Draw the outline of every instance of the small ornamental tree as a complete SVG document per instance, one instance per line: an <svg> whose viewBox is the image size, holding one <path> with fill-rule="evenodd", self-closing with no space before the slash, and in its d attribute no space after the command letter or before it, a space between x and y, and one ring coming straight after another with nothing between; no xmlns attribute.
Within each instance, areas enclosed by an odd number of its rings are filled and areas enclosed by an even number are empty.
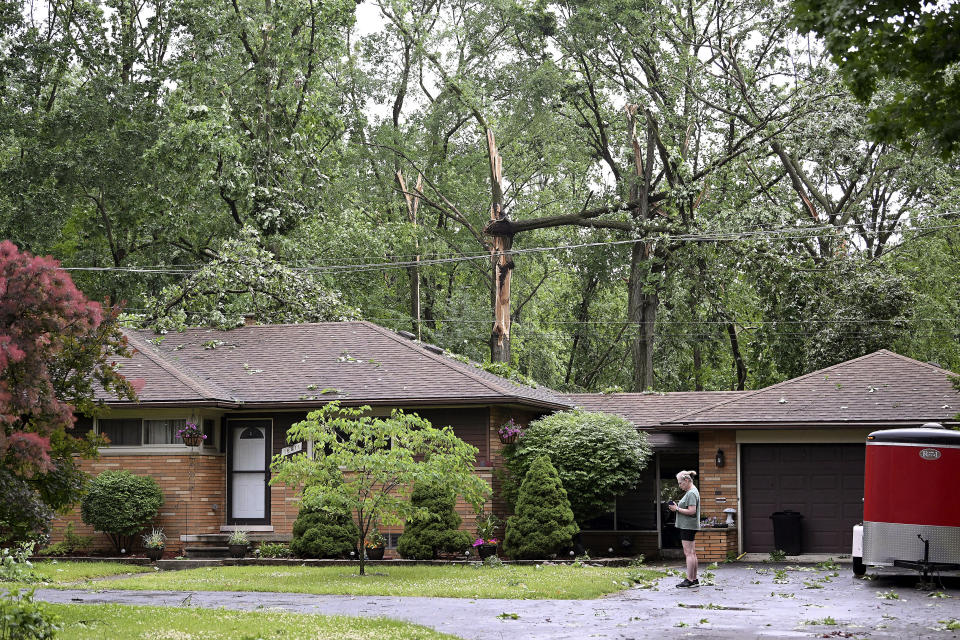
<svg viewBox="0 0 960 640"><path fill-rule="evenodd" d="M98 531L105 532L118 552L131 550L134 537L156 516L164 501L161 489L152 477L134 475L125 470L104 472L91 481L88 490L81 503L81 516L83 521Z"/></svg>
<svg viewBox="0 0 960 640"><path fill-rule="evenodd" d="M26 254L8 241L0 242L0 546L25 537L44 535L54 512L64 512L80 498L85 475L79 470L74 453L84 457L96 456L97 439L73 436L74 413L93 415L102 410L95 401L94 382L119 398L136 399L135 387L119 374L110 354L127 355L126 341L116 322L117 313L85 298L55 260Z"/></svg>
<svg viewBox="0 0 960 640"><path fill-rule="evenodd" d="M302 508L294 523L290 548L296 556L304 558L334 558L347 557L352 552L360 552L356 546L359 539L359 530L353 520L351 510L332 505L327 510Z"/></svg>
<svg viewBox="0 0 960 640"><path fill-rule="evenodd" d="M618 416L609 414L578 411L566 411L552 414L530 423L522 437L514 444L505 449L506 465L514 488L506 492L508 504L515 501L516 486L526 474L535 459L543 455L549 457L570 497L570 505L578 522L582 522L608 511L615 498L636 486L652 452L645 435L638 432L632 423Z"/></svg>
<svg viewBox="0 0 960 640"><path fill-rule="evenodd" d="M413 486L418 483L441 483L454 495L477 507L489 493L489 485L473 473L477 449L455 436L449 427L438 429L417 415L394 410L389 417L369 416L370 407L341 407L337 401L307 415L307 419L292 426L288 432L288 442L313 441L313 457L303 453L289 457L275 456L271 467L274 474L271 483L284 483L296 489L302 487L303 508L328 511L343 509L349 510L358 529L356 549L364 550L364 542L378 524L399 525L405 520L426 517L430 511L412 503L410 499ZM358 553L360 575L364 575L364 553Z"/></svg>
<svg viewBox="0 0 960 640"><path fill-rule="evenodd" d="M567 495L556 470L545 454L535 460L526 474L520 489L515 512L507 521L504 548L505 553L515 559L540 559L559 553L573 544L573 538L579 531Z"/></svg>
<svg viewBox="0 0 960 640"><path fill-rule="evenodd" d="M462 520L455 510L456 498L444 485L420 483L414 487L411 501L415 507L421 508L428 512L425 516L411 518L406 521L403 533L400 537L397 550L402 557L412 559L434 559L439 552L459 553L467 549L471 543L471 538L468 532L458 530Z"/></svg>

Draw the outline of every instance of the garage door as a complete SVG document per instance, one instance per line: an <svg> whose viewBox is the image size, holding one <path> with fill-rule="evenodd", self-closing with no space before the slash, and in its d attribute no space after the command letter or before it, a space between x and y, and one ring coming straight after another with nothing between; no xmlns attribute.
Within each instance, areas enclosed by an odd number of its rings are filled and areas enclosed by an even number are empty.
<svg viewBox="0 0 960 640"><path fill-rule="evenodd" d="M802 513L802 544L804 553L850 553L853 526L862 520L865 448L864 444L794 444L784 445L744 444L741 448L741 473L743 508L743 542L745 551L767 553L775 548L770 514L789 508Z"/></svg>

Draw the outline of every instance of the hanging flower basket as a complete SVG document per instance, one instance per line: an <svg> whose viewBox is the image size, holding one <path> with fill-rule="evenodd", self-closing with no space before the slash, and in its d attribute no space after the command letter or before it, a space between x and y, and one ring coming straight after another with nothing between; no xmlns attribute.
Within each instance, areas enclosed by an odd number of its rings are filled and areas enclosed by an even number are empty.
<svg viewBox="0 0 960 640"><path fill-rule="evenodd" d="M501 443L506 444L511 444L515 443L519 436L519 434L505 435L499 433L499 439Z"/></svg>
<svg viewBox="0 0 960 640"><path fill-rule="evenodd" d="M200 446L207 437L195 423L188 422L185 427L177 432L177 437L181 438L185 445L191 447L195 447Z"/></svg>
<svg viewBox="0 0 960 640"><path fill-rule="evenodd" d="M512 418L498 428L498 436L501 443L506 444L513 444L522 435L523 431L521 427L516 424Z"/></svg>

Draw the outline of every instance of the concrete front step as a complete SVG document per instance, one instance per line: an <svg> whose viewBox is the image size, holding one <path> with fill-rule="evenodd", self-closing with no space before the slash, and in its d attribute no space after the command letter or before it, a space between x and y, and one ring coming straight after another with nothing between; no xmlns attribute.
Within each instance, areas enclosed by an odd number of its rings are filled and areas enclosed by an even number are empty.
<svg viewBox="0 0 960 640"><path fill-rule="evenodd" d="M227 544L231 533L220 533L218 534L189 534L180 536L181 542L194 543L197 545L213 545L222 546ZM248 532L248 538L251 544L255 544L263 542L278 542L289 543L292 538L292 534L288 533L282 533L264 532L260 533L254 532Z"/></svg>
<svg viewBox="0 0 960 640"><path fill-rule="evenodd" d="M221 546L206 545L202 546L191 546L185 547L184 554L187 558L194 559L199 559L226 558L230 557L230 551L228 546Z"/></svg>

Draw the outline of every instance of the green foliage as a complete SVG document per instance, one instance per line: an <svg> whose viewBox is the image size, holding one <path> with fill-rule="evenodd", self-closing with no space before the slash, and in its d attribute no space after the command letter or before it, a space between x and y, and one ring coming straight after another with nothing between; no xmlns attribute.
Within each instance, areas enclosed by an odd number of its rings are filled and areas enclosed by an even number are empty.
<svg viewBox="0 0 960 640"><path fill-rule="evenodd" d="M524 478L533 461L544 455L548 457L555 468L568 495L576 520L581 522L607 511L615 498L636 487L642 471L646 467L652 452L644 434L639 432L629 421L611 414L569 411L555 413L531 422L523 436L511 447L506 447L505 456L511 478ZM512 504L516 483L507 487L507 500Z"/></svg>
<svg viewBox="0 0 960 640"><path fill-rule="evenodd" d="M147 523L155 517L164 501L161 488L152 477L134 475L125 470L103 472L91 481L88 491L81 504L81 516L84 522L90 525L96 530L106 533L118 552L131 551L132 537L141 531Z"/></svg>
<svg viewBox="0 0 960 640"><path fill-rule="evenodd" d="M528 559L545 558L559 553L572 545L573 537L579 530L575 522L566 491L557 472L545 454L535 459L527 472L521 485L514 515L507 520L504 548L506 554L517 559Z"/></svg>
<svg viewBox="0 0 960 640"><path fill-rule="evenodd" d="M233 545L249 545L249 536L247 531L240 529L232 531L228 539L228 544Z"/></svg>
<svg viewBox="0 0 960 640"><path fill-rule="evenodd" d="M301 509L293 526L293 537L290 544L290 550L294 555L304 558L348 558L351 552L356 553L358 548L359 530L353 519L350 509L330 509L329 510L319 509Z"/></svg>
<svg viewBox="0 0 960 640"><path fill-rule="evenodd" d="M926 6L922 2L895 0L842 0L792 0L797 22L802 31L818 34L856 96L871 106L870 119L876 133L884 140L903 139L918 131L927 131L945 156L955 151L960 143L960 129L955 121L960 99L960 87L956 75L960 52L957 35L960 30L960 6L954 3ZM886 84L893 85L889 91L883 90Z"/></svg>
<svg viewBox="0 0 960 640"><path fill-rule="evenodd" d="M59 556L75 554L81 554L87 551L93 540L93 536L85 536L79 535L74 532L74 527L72 522L68 522L64 532L64 539L57 543L49 545L38 552L38 555L49 556Z"/></svg>
<svg viewBox="0 0 960 640"><path fill-rule="evenodd" d="M355 548L360 549L372 529L380 524L398 525L407 520L426 517L429 512L409 500L414 484L442 483L451 493L477 508L489 493L490 487L473 473L477 449L455 436L451 428L438 429L417 415L394 409L389 417L369 416L369 407L342 407L334 401L307 415L307 419L292 426L288 431L288 442L314 441L314 454L312 458L303 453L291 457L275 456L271 469L275 472L270 482L303 488L302 501L304 509L349 510L358 529ZM364 573L364 554L358 553L360 573Z"/></svg>
<svg viewBox="0 0 960 640"><path fill-rule="evenodd" d="M292 553L289 547L282 543L277 543L265 542L260 544L254 552L254 557L269 558L284 558L289 557Z"/></svg>
<svg viewBox="0 0 960 640"><path fill-rule="evenodd" d="M49 614L44 610L44 605L33 600L33 591L22 591L15 589L8 592L0 592L0 640L51 640L59 629L56 617Z"/></svg>
<svg viewBox="0 0 960 640"><path fill-rule="evenodd" d="M0 582L36 582L40 580L40 576L34 571L33 566L29 559L34 547L34 542L24 542L13 548L3 547L0 551Z"/></svg>
<svg viewBox="0 0 960 640"><path fill-rule="evenodd" d="M425 483L421 482L415 485L411 499L413 506L421 510L422 515L416 516L407 520L402 534L399 539L397 549L402 557L410 559L435 559L439 552L461 553L471 545L471 538L468 532L458 530L462 520L455 510L456 500L454 495L441 484Z"/></svg>
<svg viewBox="0 0 960 640"><path fill-rule="evenodd" d="M150 533L142 535L143 541L143 545L145 549L164 549L165 547L167 537L162 528L154 527Z"/></svg>
<svg viewBox="0 0 960 640"><path fill-rule="evenodd" d="M354 319L357 313L342 303L341 295L317 277L291 269L277 260L271 252L264 248L261 236L254 227L245 227L240 238L226 240L218 251L216 258L188 277L166 288L147 305L152 309L146 323L160 331L183 328L187 326L210 326L225 329L241 326L250 314L260 323L280 323L313 322ZM214 349L217 345L212 342L204 347Z"/></svg>

